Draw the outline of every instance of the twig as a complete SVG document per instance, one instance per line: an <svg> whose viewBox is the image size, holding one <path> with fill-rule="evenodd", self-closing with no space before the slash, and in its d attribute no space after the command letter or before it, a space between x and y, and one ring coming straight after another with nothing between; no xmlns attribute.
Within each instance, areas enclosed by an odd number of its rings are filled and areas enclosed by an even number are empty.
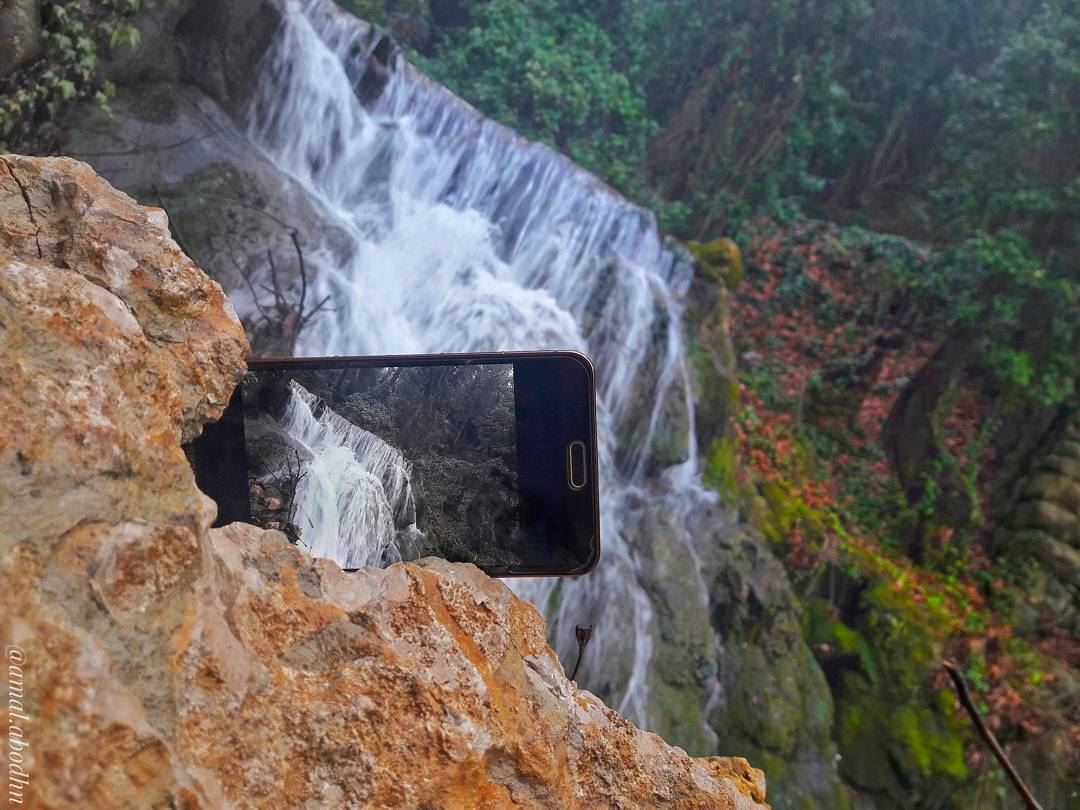
<svg viewBox="0 0 1080 810"><path fill-rule="evenodd" d="M954 663L948 661L943 663L944 668L951 678L961 704L969 715L977 731L1004 769L1010 780L1022 798L1028 810L1043 810L1030 791L990 730L986 725L972 699L965 678Z"/></svg>
<svg viewBox="0 0 1080 810"><path fill-rule="evenodd" d="M585 650L591 638L593 629L593 625L584 626L576 625L575 631L579 649L577 659L574 667L569 679L574 680L577 674L582 661Z"/></svg>
<svg viewBox="0 0 1080 810"><path fill-rule="evenodd" d="M226 237L226 255L236 269L248 290L261 322L277 330L287 343L287 354L293 355L300 334L321 312L335 312L336 308L328 305L333 297L328 293L311 307L308 301L310 281L308 268L297 229L286 225L290 240L296 253L300 286L298 300L294 303L289 298L294 285L285 285L272 248L265 249L266 274L260 274L238 261L234 253L232 240ZM276 222L281 221L264 211L248 206L265 214ZM265 281L259 280L260 276L265 277Z"/></svg>
<svg viewBox="0 0 1080 810"><path fill-rule="evenodd" d="M304 311L306 300L307 288L308 282L306 268L297 230L294 228L289 231L290 237L295 249L298 258L299 266L299 272L301 283L301 290L297 310L300 314L302 323L304 316Z"/></svg>

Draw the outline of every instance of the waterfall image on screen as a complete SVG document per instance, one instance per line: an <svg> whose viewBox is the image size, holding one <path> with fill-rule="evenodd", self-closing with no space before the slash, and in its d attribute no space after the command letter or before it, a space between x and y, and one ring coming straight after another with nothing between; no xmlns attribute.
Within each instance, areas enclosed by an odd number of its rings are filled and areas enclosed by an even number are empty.
<svg viewBox="0 0 1080 810"><path fill-rule="evenodd" d="M513 364L478 365L339 369L249 373L243 383L245 436L252 520L261 526L279 530L314 556L332 559L345 568L383 565L430 555L488 565L509 565L522 552L518 512Z"/></svg>

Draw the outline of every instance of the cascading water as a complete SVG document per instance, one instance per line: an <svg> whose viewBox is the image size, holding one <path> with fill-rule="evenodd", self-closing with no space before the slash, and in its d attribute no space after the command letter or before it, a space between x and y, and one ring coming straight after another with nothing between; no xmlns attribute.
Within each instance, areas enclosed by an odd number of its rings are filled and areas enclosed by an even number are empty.
<svg viewBox="0 0 1080 810"><path fill-rule="evenodd" d="M398 450L373 434L345 420L295 381L290 381L290 395L282 424L288 443L296 448L298 481L296 488L294 522L303 528L304 538L313 538L307 550L315 556L333 559L344 568L385 565L400 560L399 545L402 536L418 532L411 517L414 513L410 480L411 466Z"/></svg>
<svg viewBox="0 0 1080 810"><path fill-rule="evenodd" d="M515 589L537 603L550 621L557 651L567 661L576 653L575 624L597 626L583 665L586 683L639 725L648 726L649 673L655 617L641 580L640 555L629 543L623 522L629 500L650 497L692 501L704 496L697 481L692 409L680 328L681 304L692 270L663 245L651 213L630 204L562 156L483 118L466 104L394 56L386 85L376 94L358 92L373 61L377 32L323 0L286 3L283 24L261 70L258 91L246 114L247 135L280 168L307 189L341 235L323 244L305 244L305 257L313 271L311 301L330 295L335 310L321 314L301 336L297 353L322 355L565 348L584 350L593 358L598 374L602 478L602 560L597 570L580 580L516 582ZM663 477L646 480L652 442L668 396L684 397L691 421L677 490Z"/></svg>

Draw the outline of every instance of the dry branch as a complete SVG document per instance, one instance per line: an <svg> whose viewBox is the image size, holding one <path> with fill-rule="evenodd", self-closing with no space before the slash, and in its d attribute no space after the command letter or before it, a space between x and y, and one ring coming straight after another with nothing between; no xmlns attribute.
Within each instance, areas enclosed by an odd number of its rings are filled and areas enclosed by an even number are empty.
<svg viewBox="0 0 1080 810"><path fill-rule="evenodd" d="M962 705L969 715L979 735L988 746L1004 769L1007 775L1029 810L1043 810L986 724L971 697L966 680L954 663L944 662L943 666L950 677Z"/></svg>

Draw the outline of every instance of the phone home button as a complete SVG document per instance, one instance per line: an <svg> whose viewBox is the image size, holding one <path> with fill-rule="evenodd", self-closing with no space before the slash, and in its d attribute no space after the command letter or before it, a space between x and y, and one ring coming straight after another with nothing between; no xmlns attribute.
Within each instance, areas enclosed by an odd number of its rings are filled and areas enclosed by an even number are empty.
<svg viewBox="0 0 1080 810"><path fill-rule="evenodd" d="M587 462L586 445L581 440L576 440L569 443L567 450L567 465L568 483L570 488L577 491L585 488L587 484Z"/></svg>

